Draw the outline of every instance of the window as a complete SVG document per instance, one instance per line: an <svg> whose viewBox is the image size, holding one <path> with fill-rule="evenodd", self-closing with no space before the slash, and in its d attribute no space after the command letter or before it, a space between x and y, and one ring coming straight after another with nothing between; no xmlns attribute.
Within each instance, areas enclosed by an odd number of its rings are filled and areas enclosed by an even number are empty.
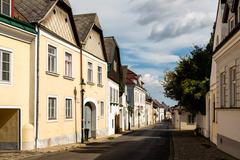
<svg viewBox="0 0 240 160"><path fill-rule="evenodd" d="M119 93L117 89L116 92L116 103L119 103Z"/></svg>
<svg viewBox="0 0 240 160"><path fill-rule="evenodd" d="M115 104L116 100L115 89L113 89L113 101Z"/></svg>
<svg viewBox="0 0 240 160"><path fill-rule="evenodd" d="M49 45L48 46L48 72L55 73L57 73L57 51L56 47Z"/></svg>
<svg viewBox="0 0 240 160"><path fill-rule="evenodd" d="M236 69L237 68L233 67L231 68L230 69L230 107L235 107L236 105Z"/></svg>
<svg viewBox="0 0 240 160"><path fill-rule="evenodd" d="M3 82L10 82L11 64L11 55L10 55L11 53L6 51L0 50L0 81Z"/></svg>
<svg viewBox="0 0 240 160"><path fill-rule="evenodd" d="M111 86L110 88L110 101L112 104L113 100L113 90Z"/></svg>
<svg viewBox="0 0 240 160"><path fill-rule="evenodd" d="M230 17L229 24L229 32L230 32L234 29L235 25L235 21L233 16L231 19Z"/></svg>
<svg viewBox="0 0 240 160"><path fill-rule="evenodd" d="M98 84L102 84L102 67L98 67Z"/></svg>
<svg viewBox="0 0 240 160"><path fill-rule="evenodd" d="M0 13L5 15L10 16L11 10L11 5L10 0L0 0Z"/></svg>
<svg viewBox="0 0 240 160"><path fill-rule="evenodd" d="M65 75L69 77L72 77L72 55L68 53L65 53Z"/></svg>
<svg viewBox="0 0 240 160"><path fill-rule="evenodd" d="M193 115L191 114L189 115L188 116L188 124L194 124L195 123L195 119Z"/></svg>
<svg viewBox="0 0 240 160"><path fill-rule="evenodd" d="M226 95L226 78L225 73L222 73L220 76L220 95L221 103L221 107L225 107L226 103L225 105L226 101L226 97L225 99Z"/></svg>
<svg viewBox="0 0 240 160"><path fill-rule="evenodd" d="M57 120L57 98L55 97L49 97L48 100L48 120Z"/></svg>
<svg viewBox="0 0 240 160"><path fill-rule="evenodd" d="M104 102L101 102L101 107L100 105L101 109L101 114L100 112L101 116L104 116Z"/></svg>
<svg viewBox="0 0 240 160"><path fill-rule="evenodd" d="M115 72L117 72L117 63L114 59L113 67Z"/></svg>
<svg viewBox="0 0 240 160"><path fill-rule="evenodd" d="M93 67L92 63L88 62L88 82L93 82Z"/></svg>
<svg viewBox="0 0 240 160"><path fill-rule="evenodd" d="M216 120L216 116L215 105L215 94L213 94L213 120L214 124Z"/></svg>
<svg viewBox="0 0 240 160"><path fill-rule="evenodd" d="M68 99L68 97L65 101L65 118L68 119L72 119L72 99Z"/></svg>

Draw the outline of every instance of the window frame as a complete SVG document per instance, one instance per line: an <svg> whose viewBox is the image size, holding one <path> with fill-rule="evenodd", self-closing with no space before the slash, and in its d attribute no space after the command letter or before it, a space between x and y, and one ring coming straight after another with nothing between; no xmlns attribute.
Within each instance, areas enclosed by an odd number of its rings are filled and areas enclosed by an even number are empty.
<svg viewBox="0 0 240 160"><path fill-rule="evenodd" d="M3 2L4 4L3 0L0 0L0 4L1 2L0 7L0 14L4 14L3 15L11 17L12 15L12 0L9 0L9 15L3 13Z"/></svg>
<svg viewBox="0 0 240 160"><path fill-rule="evenodd" d="M48 45L47 43L47 72L54 74L58 74L58 48L54 45L49 43ZM49 53L49 47L55 48L56 54L55 52L56 56L55 54L56 62L57 63L53 66L57 68L54 69L54 71L51 71L49 67L50 67L49 64L50 63L49 60L49 55L52 54L50 55L54 57L55 56L51 53Z"/></svg>
<svg viewBox="0 0 240 160"><path fill-rule="evenodd" d="M188 124L192 125L195 124L195 116L194 116L191 114L189 114L188 117Z"/></svg>
<svg viewBox="0 0 240 160"><path fill-rule="evenodd" d="M234 66L230 68L229 71L229 83L230 81L229 86L230 98L229 96L230 100L230 107L236 107L237 99L237 87L236 72L236 66Z"/></svg>
<svg viewBox="0 0 240 160"><path fill-rule="evenodd" d="M65 52L65 59L64 63L65 61L64 66L65 66L64 69L64 73L65 71L64 75L67 77L68 77L72 78L73 76L73 61L72 54L68 52ZM66 58L68 57L66 56L70 56L70 60ZM70 66L71 67L68 66L69 64ZM70 67L70 71L69 69Z"/></svg>
<svg viewBox="0 0 240 160"><path fill-rule="evenodd" d="M220 101L221 99L220 104L221 108L227 107L226 106L226 72L222 72L220 75Z"/></svg>
<svg viewBox="0 0 240 160"><path fill-rule="evenodd" d="M50 95L48 96L47 97L47 121L50 122L57 122L58 120L58 96ZM55 114L56 118L54 119L50 119L49 116L49 100L50 98L55 99L56 99L55 113L56 115Z"/></svg>
<svg viewBox="0 0 240 160"><path fill-rule="evenodd" d="M87 74L88 78L87 78L89 83L93 83L93 63L92 62L88 62L87 66L88 64ZM91 72L90 74L88 73ZM90 68L90 66L91 66L91 67Z"/></svg>
<svg viewBox="0 0 240 160"><path fill-rule="evenodd" d="M12 83L13 69L13 55L12 50L7 49L3 48L0 48L0 84L9 85ZM9 54L9 63L8 61L9 65L9 78L8 82L7 80L2 80L2 71L3 73L2 68L3 68L2 65L3 62L1 61L3 61L2 58L3 53L5 53Z"/></svg>
<svg viewBox="0 0 240 160"><path fill-rule="evenodd" d="M101 85L102 85L102 76L103 78L102 73L102 67L100 66L98 66L98 84Z"/></svg>
<svg viewBox="0 0 240 160"><path fill-rule="evenodd" d="M65 120L73 120L74 117L72 116L74 115L73 112L74 112L73 107L73 98L71 97L65 97ZM71 112L71 116L69 117L68 118L67 112L67 100L71 100L71 110L70 108Z"/></svg>

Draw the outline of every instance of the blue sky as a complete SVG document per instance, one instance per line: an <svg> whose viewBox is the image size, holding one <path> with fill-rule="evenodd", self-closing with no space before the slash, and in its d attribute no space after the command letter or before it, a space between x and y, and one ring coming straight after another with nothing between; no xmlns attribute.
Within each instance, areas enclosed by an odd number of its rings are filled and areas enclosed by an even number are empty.
<svg viewBox="0 0 240 160"><path fill-rule="evenodd" d="M164 98L163 91L162 82L165 72L174 69L179 59L189 53L193 45L203 45L207 43L210 37L215 18L217 6L217 0L70 0L74 14L91 13L97 13L99 17L105 36L115 36L121 49L121 53L122 63L129 66L129 68L142 75L145 85L152 97L171 105L175 105L176 102L165 97Z"/></svg>

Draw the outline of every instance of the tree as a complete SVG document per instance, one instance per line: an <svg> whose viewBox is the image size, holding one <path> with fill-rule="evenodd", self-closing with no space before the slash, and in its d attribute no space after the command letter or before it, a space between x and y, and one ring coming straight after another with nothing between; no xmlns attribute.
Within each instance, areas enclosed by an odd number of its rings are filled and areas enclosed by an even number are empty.
<svg viewBox="0 0 240 160"><path fill-rule="evenodd" d="M205 47L194 46L192 50L189 55L183 58L179 61L175 70L167 72L164 79L164 85L165 95L168 97L178 101L180 105L184 107L189 111L195 115L198 111L205 115L205 96L209 89L210 78L211 70L212 54L213 40L212 36L207 46Z"/></svg>

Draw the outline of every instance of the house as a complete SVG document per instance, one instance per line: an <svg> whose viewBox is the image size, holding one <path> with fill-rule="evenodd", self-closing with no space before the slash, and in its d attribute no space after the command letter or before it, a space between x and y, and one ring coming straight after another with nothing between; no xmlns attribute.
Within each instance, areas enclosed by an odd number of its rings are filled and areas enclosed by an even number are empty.
<svg viewBox="0 0 240 160"><path fill-rule="evenodd" d="M157 122L161 122L165 120L165 106L166 108L165 104L160 103L158 100L154 99L153 101L153 105L155 109L156 107L157 115L157 120L156 118Z"/></svg>
<svg viewBox="0 0 240 160"><path fill-rule="evenodd" d="M146 91L144 88L144 83L140 75L138 75L129 69L127 71L127 82L126 80L127 88L128 98L129 104L133 111L132 118L131 116L131 121L132 127L138 127L138 128L144 125L145 121L145 117L144 119L145 113L145 108L146 104L145 103L146 95Z"/></svg>
<svg viewBox="0 0 240 160"><path fill-rule="evenodd" d="M107 69L108 71L107 62L107 56L104 43L104 38L102 28L98 17L96 13L86 14L74 15L74 19L77 29L77 33L79 37L79 41L81 44L82 64L81 68L83 68L82 73L82 83L87 85L85 87L85 92L83 97L84 101L84 130L89 129L89 138L98 138L103 137L108 135L108 93L108 78Z"/></svg>
<svg viewBox="0 0 240 160"><path fill-rule="evenodd" d="M210 116L208 125L210 129L210 138L213 142L217 144L218 148L225 152L234 156L237 158L240 158L240 154L239 150L240 146L240 128L239 124L240 118L240 107L239 82L240 75L239 73L240 69L239 65L240 63L239 59L240 57L239 53L240 43L240 5L239 0L219 0L218 5L218 10L216 20L214 35L214 53L212 63L212 67L210 92L208 94L207 99L209 100L209 104L207 110Z"/></svg>
<svg viewBox="0 0 240 160"><path fill-rule="evenodd" d="M34 101L35 97L34 86L35 70L33 62L35 61L36 50L35 46L37 33L34 26L14 18L14 3L7 1L0 11L0 98L0 150L17 150L26 149L29 143L34 144L34 107L35 109Z"/></svg>
<svg viewBox="0 0 240 160"><path fill-rule="evenodd" d="M146 103L145 101L146 105L146 114L145 112L146 116L146 125L152 125L153 123L153 99L148 95L146 95Z"/></svg>
<svg viewBox="0 0 240 160"><path fill-rule="evenodd" d="M120 87L122 91L121 90L120 97L120 106L122 110L122 116L121 114L122 120L120 123L120 128L122 128L122 131L130 130L130 120L131 114L129 105L127 89L126 81L127 79L127 66L122 66L121 69L122 75L121 82L122 80L121 85L123 87Z"/></svg>
<svg viewBox="0 0 240 160"><path fill-rule="evenodd" d="M196 121L196 116L195 116L189 112L185 109L179 106L175 106L177 107L172 108L173 116L172 122L173 126L175 129L184 130L192 130L196 129L197 126Z"/></svg>
<svg viewBox="0 0 240 160"><path fill-rule="evenodd" d="M35 56L36 60L31 60L31 62L35 67L35 73L32 71L31 73L35 74L35 83L30 83L33 87L36 93L35 104L35 108L29 110L34 113L31 113L29 121L34 123L34 130L29 127L28 138L35 138L35 148L41 148L58 145L79 142L81 135L81 114L79 108L81 107L80 100L80 85L81 80L80 63L80 45L78 36L72 13L71 7L67 1L55 0L51 1L39 0L34 1L22 0L15 0L15 9L19 18L27 22L35 25L38 32L37 41L35 44L37 52ZM32 143L26 143L28 149L33 149Z"/></svg>
<svg viewBox="0 0 240 160"><path fill-rule="evenodd" d="M120 91L121 73L121 65L120 52L116 39L113 37L105 37L104 40L107 55L108 65L108 114L107 112L108 118L108 135L111 135L119 132L122 131L122 124L121 126L119 125L123 123L123 111L119 101L120 95Z"/></svg>

